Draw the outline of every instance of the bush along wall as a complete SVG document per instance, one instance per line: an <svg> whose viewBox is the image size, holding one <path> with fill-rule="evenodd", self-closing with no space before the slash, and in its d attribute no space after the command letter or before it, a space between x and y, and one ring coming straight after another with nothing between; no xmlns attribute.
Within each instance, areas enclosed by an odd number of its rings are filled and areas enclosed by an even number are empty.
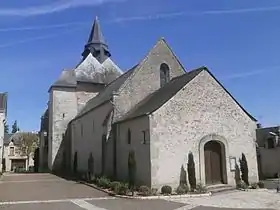
<svg viewBox="0 0 280 210"><path fill-rule="evenodd" d="M248 166L246 157L243 152L242 155L241 159L239 159L240 163L241 175L242 180L244 181L247 186L249 186L248 173Z"/></svg>
<svg viewBox="0 0 280 210"><path fill-rule="evenodd" d="M194 191L196 188L196 181L195 166L193 155L191 152L189 152L188 157L187 169L188 173L188 178L191 190L192 191Z"/></svg>
<svg viewBox="0 0 280 210"><path fill-rule="evenodd" d="M129 183L129 187L133 195L134 195L135 186L136 172L136 168L135 153L134 151L130 151L129 153L128 160L128 167Z"/></svg>

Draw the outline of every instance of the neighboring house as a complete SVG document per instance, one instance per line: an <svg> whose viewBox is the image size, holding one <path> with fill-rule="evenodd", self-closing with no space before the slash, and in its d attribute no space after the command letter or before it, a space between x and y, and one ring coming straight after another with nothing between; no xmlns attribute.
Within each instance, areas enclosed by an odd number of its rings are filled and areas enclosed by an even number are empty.
<svg viewBox="0 0 280 210"><path fill-rule="evenodd" d="M202 67L191 71L186 72L184 68L164 39L160 39L138 64L121 75L114 73L114 77L108 77L108 62L114 72L122 72L112 62L108 46L105 42L96 18L88 43L85 47L83 60L76 69L63 72L58 82L51 86L48 108L41 120L41 152L48 144L48 165L51 170L73 170L74 162L77 162L77 171L84 171L88 170L88 159L91 153L94 158L94 174L101 174L121 180L128 180L128 154L134 151L136 160L136 181L138 185L145 185L158 188L164 185L178 186L180 179L180 172L182 165L187 171L188 153L193 153L197 183L208 185L222 184L235 185L234 174L235 167L243 152L247 158L250 182L258 182L258 172L256 150L256 120L239 104L206 67ZM79 75L84 75L87 79L83 81ZM46 135L48 140L46 144Z"/></svg>
<svg viewBox="0 0 280 210"><path fill-rule="evenodd" d="M258 128L256 132L257 137L258 151L258 160L259 170L261 178L275 178L277 177L277 173L280 173L280 141L279 143L280 137L280 126L276 126L274 127Z"/></svg>
<svg viewBox="0 0 280 210"><path fill-rule="evenodd" d="M7 93L0 93L0 172L2 171L3 149L4 136L5 130L5 125L7 114Z"/></svg>
<svg viewBox="0 0 280 210"><path fill-rule="evenodd" d="M13 171L17 168L21 168L25 170L26 170L30 169L28 168L34 166L33 155L34 154L31 154L27 155L22 146L21 136L21 132L18 132L14 134L5 134L4 143L4 148L3 161L4 159L3 168L4 168L6 172Z"/></svg>

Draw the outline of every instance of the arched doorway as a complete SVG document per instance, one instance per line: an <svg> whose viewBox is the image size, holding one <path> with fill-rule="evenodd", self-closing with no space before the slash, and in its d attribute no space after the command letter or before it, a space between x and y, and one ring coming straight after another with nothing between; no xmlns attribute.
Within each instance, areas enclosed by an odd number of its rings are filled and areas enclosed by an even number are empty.
<svg viewBox="0 0 280 210"><path fill-rule="evenodd" d="M223 184L227 183L226 182L226 172L225 163L226 165L225 158L225 149L224 144L218 141L208 141L204 146L205 167L205 171L206 185Z"/></svg>

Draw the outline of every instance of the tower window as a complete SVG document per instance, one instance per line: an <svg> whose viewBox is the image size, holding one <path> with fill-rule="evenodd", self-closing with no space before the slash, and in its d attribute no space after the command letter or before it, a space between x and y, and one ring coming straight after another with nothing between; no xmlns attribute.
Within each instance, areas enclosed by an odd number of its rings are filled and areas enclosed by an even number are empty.
<svg viewBox="0 0 280 210"><path fill-rule="evenodd" d="M130 144L131 144L131 131L132 130L128 129L127 136L127 143Z"/></svg>
<svg viewBox="0 0 280 210"><path fill-rule="evenodd" d="M160 66L160 87L162 87L167 83L170 81L170 71L169 67L166 63L162 63Z"/></svg>

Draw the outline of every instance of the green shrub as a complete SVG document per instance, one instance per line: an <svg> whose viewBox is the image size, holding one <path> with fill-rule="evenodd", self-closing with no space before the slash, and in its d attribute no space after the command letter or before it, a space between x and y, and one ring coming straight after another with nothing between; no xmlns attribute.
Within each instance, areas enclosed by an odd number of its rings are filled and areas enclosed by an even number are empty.
<svg viewBox="0 0 280 210"><path fill-rule="evenodd" d="M179 185L176 189L176 193L180 195L182 194L186 194L187 193L183 186L181 185Z"/></svg>
<svg viewBox="0 0 280 210"><path fill-rule="evenodd" d="M252 183L251 186L252 189L258 189L259 187L258 183Z"/></svg>
<svg viewBox="0 0 280 210"><path fill-rule="evenodd" d="M195 169L195 165L193 157L193 154L190 152L188 156L188 161L187 168L188 174L188 178L191 190L194 190L196 187L196 180Z"/></svg>
<svg viewBox="0 0 280 210"><path fill-rule="evenodd" d="M241 177L244 182L245 182L247 186L249 185L248 174L248 166L247 162L246 157L243 152L242 155L242 156L240 160L239 159L240 163L240 168L242 173Z"/></svg>
<svg viewBox="0 0 280 210"><path fill-rule="evenodd" d="M97 181L97 185L102 188L109 188L111 184L111 182L108 178L104 177L100 177L102 178L98 178Z"/></svg>
<svg viewBox="0 0 280 210"><path fill-rule="evenodd" d="M199 193L206 193L207 191L207 190L206 186L205 186L200 183L198 184L197 184L196 188L196 192Z"/></svg>
<svg viewBox="0 0 280 210"><path fill-rule="evenodd" d="M152 196L153 195L157 195L158 189L156 188L152 188L151 191Z"/></svg>
<svg viewBox="0 0 280 210"><path fill-rule="evenodd" d="M134 151L130 151L129 153L128 160L128 165L129 181L129 187L132 191L133 192L135 187L135 183L136 169L135 153Z"/></svg>
<svg viewBox="0 0 280 210"><path fill-rule="evenodd" d="M115 191L118 189L119 189L119 188L121 185L121 183L117 181L112 181L114 182L111 182L110 186L110 190Z"/></svg>
<svg viewBox="0 0 280 210"><path fill-rule="evenodd" d="M166 185L161 188L161 192L162 194L167 195L172 193L172 188L170 186Z"/></svg>
<svg viewBox="0 0 280 210"><path fill-rule="evenodd" d="M124 183L119 184L121 185L116 185L115 188L114 192L120 195L127 195L127 194L129 190L128 184Z"/></svg>
<svg viewBox="0 0 280 210"><path fill-rule="evenodd" d="M139 190L139 194L143 195L144 196L148 196L152 194L152 193L150 188L146 186L140 186Z"/></svg>
<svg viewBox="0 0 280 210"><path fill-rule="evenodd" d="M177 194L182 195L180 194L185 194L189 192L189 186L186 184L181 184L177 187L176 192Z"/></svg>
<svg viewBox="0 0 280 210"><path fill-rule="evenodd" d="M235 180L236 186L240 183L241 179L240 174L240 170L238 165L236 162L235 167Z"/></svg>
<svg viewBox="0 0 280 210"><path fill-rule="evenodd" d="M259 188L264 188L264 182L261 181L259 182L258 183Z"/></svg>
<svg viewBox="0 0 280 210"><path fill-rule="evenodd" d="M242 180L241 179L240 183L237 184L237 189L248 189L248 185Z"/></svg>

